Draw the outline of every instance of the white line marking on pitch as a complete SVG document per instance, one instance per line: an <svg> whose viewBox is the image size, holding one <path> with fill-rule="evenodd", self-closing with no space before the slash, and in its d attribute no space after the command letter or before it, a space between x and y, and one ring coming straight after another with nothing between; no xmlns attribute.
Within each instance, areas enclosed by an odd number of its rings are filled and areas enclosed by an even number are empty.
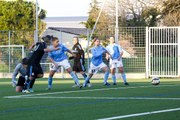
<svg viewBox="0 0 180 120"><path fill-rule="evenodd" d="M171 112L175 111L179 111L180 109L180 108L176 108L172 109L168 109L156 111L147 112L141 113L132 114L119 116L112 117L99 119L97 120L111 120L120 119L134 117L148 115L162 113Z"/></svg>
<svg viewBox="0 0 180 120"><path fill-rule="evenodd" d="M134 87L124 87L110 88L98 89L84 90L69 91L58 92L46 93L31 94L25 95L10 96L6 96L3 98L17 98L24 97L37 96L46 95L61 94L75 93L86 92L101 91L115 90L120 89L128 89L143 88L150 88L155 86L136 86ZM178 85L162 85L157 87L167 87L176 86L180 86Z"/></svg>
<svg viewBox="0 0 180 120"><path fill-rule="evenodd" d="M21 98L25 98L38 99L36 98L41 99L102 99L113 100L117 100L115 99L120 100L180 100L180 98L156 98L142 97L52 97L48 96L50 97L46 96L28 96L24 97L18 97Z"/></svg>

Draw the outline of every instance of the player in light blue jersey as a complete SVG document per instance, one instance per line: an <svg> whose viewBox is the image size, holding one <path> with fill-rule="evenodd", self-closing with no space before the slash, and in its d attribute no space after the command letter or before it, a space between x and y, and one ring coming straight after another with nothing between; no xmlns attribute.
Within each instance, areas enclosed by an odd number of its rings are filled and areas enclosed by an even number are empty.
<svg viewBox="0 0 180 120"><path fill-rule="evenodd" d="M79 80L75 74L72 70L69 61L68 63L68 58L66 54L65 53L67 52L73 55L75 56L73 57L76 57L73 53L62 44L60 43L59 42L58 38L54 37L52 40L52 47L56 48L60 48L58 50L50 52L48 56L49 56L49 60L54 64L51 67L49 76L48 81L48 90L51 90L52 86L53 77L55 73L56 72L57 72L60 67L60 66L64 67L74 80L74 81L80 88L82 87L79 82Z"/></svg>
<svg viewBox="0 0 180 120"><path fill-rule="evenodd" d="M103 61L103 54L106 53L110 55L111 56L107 51L105 48L100 45L100 40L97 38L95 38L93 42L94 42L95 46L96 47L91 48L92 57L90 65L89 74L89 75L86 79L84 85L83 83L83 87L86 87L87 83L91 78L92 76L98 72L98 70L102 69L105 72L104 77L104 85L109 86L111 85L107 82L109 75L109 69L105 63Z"/></svg>
<svg viewBox="0 0 180 120"><path fill-rule="evenodd" d="M115 69L118 68L120 72L125 85L129 85L126 79L126 75L124 71L122 59L123 51L120 45L116 44L114 38L115 37L110 37L110 44L106 47L107 51L111 54L112 58L110 58L110 66L113 82L114 82L113 85L116 85L117 84L116 81Z"/></svg>

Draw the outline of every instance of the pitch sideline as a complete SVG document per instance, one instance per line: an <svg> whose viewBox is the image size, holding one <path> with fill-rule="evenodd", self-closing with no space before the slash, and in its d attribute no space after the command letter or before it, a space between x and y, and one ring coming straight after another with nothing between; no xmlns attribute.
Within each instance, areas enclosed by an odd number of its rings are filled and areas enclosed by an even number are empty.
<svg viewBox="0 0 180 120"><path fill-rule="evenodd" d="M97 119L98 120L111 120L120 119L134 117L142 116L155 114L162 113L171 112L176 111L180 111L180 108L176 108L172 109L168 109L155 111L141 113L131 114L127 115L117 116L107 118Z"/></svg>
<svg viewBox="0 0 180 120"><path fill-rule="evenodd" d="M10 98L8 99L12 98L16 98L31 97L36 96L47 95L62 94L74 93L85 92L101 91L115 90L120 89L128 89L143 88L150 88L155 86L136 86L134 87L124 87L110 88L96 89L86 90L82 90L68 91L58 92L44 93L33 94L23 95L10 96L6 96L3 98ZM157 87L167 87L176 86L180 86L178 85L162 85Z"/></svg>

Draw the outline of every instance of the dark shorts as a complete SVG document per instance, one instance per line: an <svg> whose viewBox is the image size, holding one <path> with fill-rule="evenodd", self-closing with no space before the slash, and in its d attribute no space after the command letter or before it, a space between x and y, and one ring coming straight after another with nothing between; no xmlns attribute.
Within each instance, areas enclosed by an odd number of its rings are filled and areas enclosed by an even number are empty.
<svg viewBox="0 0 180 120"><path fill-rule="evenodd" d="M43 74L43 72L42 68L40 64L36 64L38 65L28 65L28 76L31 76L36 78L38 74Z"/></svg>
<svg viewBox="0 0 180 120"><path fill-rule="evenodd" d="M81 60L74 62L73 69L73 71L78 72L83 72L81 71L85 72L86 70L84 65Z"/></svg>
<svg viewBox="0 0 180 120"><path fill-rule="evenodd" d="M17 86L24 86L25 81L25 77L21 76L20 76L17 83Z"/></svg>

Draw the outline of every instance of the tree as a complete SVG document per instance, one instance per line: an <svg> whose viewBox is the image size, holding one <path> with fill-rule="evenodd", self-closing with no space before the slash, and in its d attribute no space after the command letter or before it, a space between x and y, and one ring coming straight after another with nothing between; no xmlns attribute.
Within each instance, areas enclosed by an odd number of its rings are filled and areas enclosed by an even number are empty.
<svg viewBox="0 0 180 120"><path fill-rule="evenodd" d="M96 36L101 37L99 38L105 40L107 35L107 30L110 24L110 20L111 20L108 14L104 11L102 11L100 18L96 27L95 32L93 36L94 37ZM98 15L100 11L100 6L101 2L100 4L97 0L92 0L92 3L90 4L90 8L88 20L84 23L87 29L92 30L94 26L97 19Z"/></svg>
<svg viewBox="0 0 180 120"><path fill-rule="evenodd" d="M18 0L14 1L0 1L0 30L9 30L13 31L11 33L12 37L15 37L11 39L15 41L11 41L15 44L23 44L27 45L27 43L32 42L34 38L33 36L35 28L35 5L33 2L29 2L21 0ZM46 17L46 11L42 9L41 10L39 16L39 31L43 31L45 28L45 23L44 23L40 20L43 19ZM1 42L2 41L1 43L7 44L7 39L2 39L0 35ZM32 35L29 35L30 31Z"/></svg>
<svg viewBox="0 0 180 120"><path fill-rule="evenodd" d="M162 12L163 20L163 24L167 26L180 26L180 1L178 0L165 0L162 4L162 9L163 7Z"/></svg>

